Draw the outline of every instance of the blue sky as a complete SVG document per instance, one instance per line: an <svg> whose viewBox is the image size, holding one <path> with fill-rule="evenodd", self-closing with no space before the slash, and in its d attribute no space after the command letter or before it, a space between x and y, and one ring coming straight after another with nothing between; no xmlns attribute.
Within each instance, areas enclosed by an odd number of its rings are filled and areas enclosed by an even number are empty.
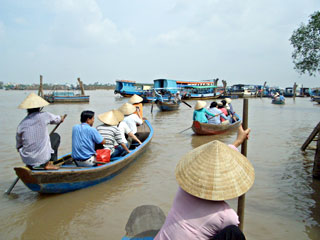
<svg viewBox="0 0 320 240"><path fill-rule="evenodd" d="M185 80L199 80L217 78L226 80L229 86L237 83L262 84L265 80L269 86L291 87L294 82L309 87L320 86L319 75L315 77L301 75L294 70L291 55L293 50L289 41L291 34L302 22L307 23L310 15L320 9L320 0L289 1L269 0L245 0L241 1L229 0L160 0L114 0L0 0L0 81L20 83L39 83L39 74L42 74L46 83L77 83L77 76L85 83L113 83L118 79L126 79L138 82L151 82L155 79L162 78Z"/></svg>

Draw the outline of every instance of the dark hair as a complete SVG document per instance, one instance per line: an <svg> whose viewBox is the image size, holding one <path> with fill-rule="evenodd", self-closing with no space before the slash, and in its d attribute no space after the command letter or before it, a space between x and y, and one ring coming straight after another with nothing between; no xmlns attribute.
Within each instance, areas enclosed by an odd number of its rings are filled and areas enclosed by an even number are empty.
<svg viewBox="0 0 320 240"><path fill-rule="evenodd" d="M226 104L226 100L221 100L221 101L224 107Z"/></svg>
<svg viewBox="0 0 320 240"><path fill-rule="evenodd" d="M217 102L213 101L210 106L210 108L213 108L217 106Z"/></svg>
<svg viewBox="0 0 320 240"><path fill-rule="evenodd" d="M28 114L30 114L36 112L40 112L41 108L30 108L32 109L27 109Z"/></svg>
<svg viewBox="0 0 320 240"><path fill-rule="evenodd" d="M87 120L88 119L92 119L94 116L94 112L89 110L85 110L87 111L83 111L81 114L81 118L80 119L81 123L85 123Z"/></svg>

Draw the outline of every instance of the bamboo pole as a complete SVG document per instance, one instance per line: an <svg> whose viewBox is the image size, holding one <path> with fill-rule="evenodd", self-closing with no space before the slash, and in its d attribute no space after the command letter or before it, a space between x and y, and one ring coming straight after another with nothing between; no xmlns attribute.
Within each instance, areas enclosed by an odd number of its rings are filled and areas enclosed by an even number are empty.
<svg viewBox="0 0 320 240"><path fill-rule="evenodd" d="M244 219L245 201L245 193L238 198L238 207L237 211L239 218L240 223L239 226L240 230L243 231L244 225ZM242 125L244 130L246 130L248 127L248 99L243 99L243 118ZM241 153L245 156L247 156L247 140L246 140L242 143L241 148Z"/></svg>
<svg viewBox="0 0 320 240"><path fill-rule="evenodd" d="M312 141L320 131L320 122L319 122L312 132L304 143L301 148L302 151L306 151L305 150Z"/></svg>
<svg viewBox="0 0 320 240"><path fill-rule="evenodd" d="M296 95L296 91L297 85L295 81L293 88L293 99L295 99Z"/></svg>

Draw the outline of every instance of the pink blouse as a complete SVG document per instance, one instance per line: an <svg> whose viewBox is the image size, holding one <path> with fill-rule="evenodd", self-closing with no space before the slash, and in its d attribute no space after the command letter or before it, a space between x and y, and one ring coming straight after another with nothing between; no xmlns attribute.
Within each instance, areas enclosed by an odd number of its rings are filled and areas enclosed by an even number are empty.
<svg viewBox="0 0 320 240"><path fill-rule="evenodd" d="M177 240L181 239L185 240L192 239L211 239L217 232L230 225L234 225L238 226L239 223L238 216L234 210L224 201L215 201L205 200L191 195L183 190L179 187L177 192L171 209L169 212L164 224L155 238L155 240ZM228 145L232 148L238 150L234 145Z"/></svg>

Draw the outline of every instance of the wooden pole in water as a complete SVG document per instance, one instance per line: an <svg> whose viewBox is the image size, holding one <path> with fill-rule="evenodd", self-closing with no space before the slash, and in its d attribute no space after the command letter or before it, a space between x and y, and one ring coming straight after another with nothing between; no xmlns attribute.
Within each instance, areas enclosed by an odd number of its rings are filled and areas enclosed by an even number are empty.
<svg viewBox="0 0 320 240"><path fill-rule="evenodd" d="M40 83L38 92L38 96L43 97L44 97L43 90L43 77L44 76L40 75Z"/></svg>
<svg viewBox="0 0 320 240"><path fill-rule="evenodd" d="M84 96L85 95L82 81L81 82L80 78L76 79L78 80L80 89L81 91L81 96Z"/></svg>
<svg viewBox="0 0 320 240"><path fill-rule="evenodd" d="M245 201L245 193L238 198L238 207L237 211L239 218L240 223L239 226L240 230L243 231L244 225L244 219ZM244 130L246 130L248 127L248 99L243 99L243 118L242 125ZM246 140L242 143L241 148L241 153L245 156L247 156L247 140Z"/></svg>
<svg viewBox="0 0 320 240"><path fill-rule="evenodd" d="M297 86L295 81L293 88L293 99L295 99L296 95L296 90Z"/></svg>
<svg viewBox="0 0 320 240"><path fill-rule="evenodd" d="M316 178L320 178L320 133L318 133L318 135L317 146L314 160L313 173L313 177Z"/></svg>

